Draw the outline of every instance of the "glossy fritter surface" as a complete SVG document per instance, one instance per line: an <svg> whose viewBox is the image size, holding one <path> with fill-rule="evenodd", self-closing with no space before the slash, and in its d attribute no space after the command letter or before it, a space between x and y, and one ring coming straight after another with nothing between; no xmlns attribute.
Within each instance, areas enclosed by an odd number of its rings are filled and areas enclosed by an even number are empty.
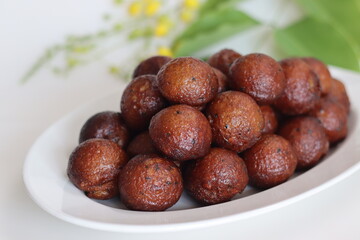
<svg viewBox="0 0 360 240"><path fill-rule="evenodd" d="M153 56L141 62L140 63L135 69L133 75L133 79L139 76L144 75L148 75L148 74L152 75L156 75L162 66L164 65L171 60L172 60L172 58L165 56Z"/></svg>
<svg viewBox="0 0 360 240"><path fill-rule="evenodd" d="M215 68L213 68L213 70L216 76L217 76L218 82L218 93L224 92L225 91L229 89L229 81L227 76L219 70Z"/></svg>
<svg viewBox="0 0 360 240"><path fill-rule="evenodd" d="M320 97L320 88L319 81L315 74L311 69L309 65L299 58L291 58L280 61L280 63L283 69L285 76L287 82L283 94L275 101L275 105L277 109L284 114L289 115L297 115L306 113L313 109L319 101Z"/></svg>
<svg viewBox="0 0 360 240"><path fill-rule="evenodd" d="M312 167L318 163L322 156L326 154L329 148L329 142L325 133L324 129L316 118L304 116L305 117L297 117L289 121L283 125L279 132L280 135L289 141L293 148L298 160L297 167L298 170L304 170Z"/></svg>
<svg viewBox="0 0 360 240"><path fill-rule="evenodd" d="M332 78L330 73L326 65L321 61L315 58L309 57L305 58L302 58L311 68L317 76L319 80L321 92L322 95L325 95L329 93L332 86Z"/></svg>
<svg viewBox="0 0 360 240"><path fill-rule="evenodd" d="M234 152L229 150L218 148L212 148L209 154L203 158L186 162L183 168L184 185L189 194L198 201L204 204L214 204L228 201L237 194L242 192L245 188L248 182L248 177L246 167L244 161Z"/></svg>
<svg viewBox="0 0 360 240"><path fill-rule="evenodd" d="M140 131L145 130L148 126L152 116L165 107L167 103L156 86L156 75L143 75L138 77L131 81L124 91L121 100L121 110L123 118L127 126L136 131Z"/></svg>
<svg viewBox="0 0 360 240"><path fill-rule="evenodd" d="M283 71L279 63L272 58L264 54L254 53L239 57L231 66L230 71L231 79L230 84L232 89L244 92L250 95L258 102L262 104L270 104L282 94L286 83Z"/></svg>
<svg viewBox="0 0 360 240"><path fill-rule="evenodd" d="M329 98L343 106L349 114L350 108L350 102L345 86L341 81L337 79L333 79L332 82L332 86L327 96Z"/></svg>
<svg viewBox="0 0 360 240"><path fill-rule="evenodd" d="M218 69L226 75L229 76L229 70L232 63L237 59L242 56L242 55L235 51L230 49L223 49L218 52L214 54L208 59L208 63L213 67Z"/></svg>
<svg viewBox="0 0 360 240"><path fill-rule="evenodd" d="M135 210L150 211L161 211L170 207L176 203L182 194L183 188L181 173L177 166L172 161L159 157L156 155L137 155L128 162L119 175L119 184L120 198L127 208Z"/></svg>
<svg viewBox="0 0 360 240"><path fill-rule="evenodd" d="M120 147L124 148L128 145L130 137L129 131L125 125L123 121L120 113L111 111L105 111L96 114L90 117L81 128L79 139L79 144L89 139L94 138L99 138L108 139L113 141L119 145Z"/></svg>
<svg viewBox="0 0 360 240"><path fill-rule="evenodd" d="M136 136L131 140L127 149L127 153L130 158L135 156L139 154L154 154L157 152L153 144L148 131L146 131L141 133Z"/></svg>
<svg viewBox="0 0 360 240"><path fill-rule="evenodd" d="M200 112L194 108L187 105L175 105L162 110L152 118L149 129L150 136L155 147L161 152L172 159L182 161L199 158L204 156L209 152L212 138L210 125L205 116Z"/></svg>
<svg viewBox="0 0 360 240"><path fill-rule="evenodd" d="M250 147L260 138L262 130L264 126L264 119L259 106L256 103L250 96L244 93L235 91L228 91L219 94L209 106L207 107L206 114L211 126L213 135L213 141L219 146L233 151L240 152Z"/></svg>
<svg viewBox="0 0 360 240"><path fill-rule="evenodd" d="M98 199L109 199L118 194L117 179L120 169L127 163L127 157L125 151L120 148L117 144L109 140L103 139L90 139L78 145L71 154L68 164L67 173L70 180L76 187L85 192L88 197Z"/></svg>
<svg viewBox="0 0 360 240"><path fill-rule="evenodd" d="M316 117L324 128L327 136L330 143L334 143L339 141L346 137L348 130L348 126L347 122L348 118L348 113L346 109L340 104L329 98L322 98L316 109L315 109L309 113L312 116Z"/></svg>
<svg viewBox="0 0 360 240"><path fill-rule="evenodd" d="M276 113L270 105L261 105L260 108L264 118L264 127L262 130L262 132L263 134L268 133L274 133L277 129L278 125L278 121Z"/></svg>
<svg viewBox="0 0 360 240"><path fill-rule="evenodd" d="M216 96L218 89L218 80L210 65L198 59L191 57L180 57L168 62L159 72L157 76L158 78L158 86L162 95L172 103L185 104L195 106L202 105L208 103Z"/></svg>
<svg viewBox="0 0 360 240"><path fill-rule="evenodd" d="M296 168L297 162L297 158L295 153L290 144L287 140L280 136L272 134L266 134L251 148L244 152L243 157L248 171L249 179L249 183L255 187L263 189L272 187L282 183L289 179L293 174Z"/></svg>

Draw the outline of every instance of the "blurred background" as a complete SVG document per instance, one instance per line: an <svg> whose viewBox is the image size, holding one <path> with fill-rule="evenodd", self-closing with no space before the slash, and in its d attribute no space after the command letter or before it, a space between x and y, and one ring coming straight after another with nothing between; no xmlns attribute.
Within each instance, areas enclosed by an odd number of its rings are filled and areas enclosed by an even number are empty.
<svg viewBox="0 0 360 240"><path fill-rule="evenodd" d="M32 20L41 18L41 23L51 28L50 32L62 32L62 36L54 42L44 44L41 52L36 54L20 77L22 82L28 81L44 68L46 68L59 76L68 76L72 71L95 62L105 62L106 71L113 76L126 80L138 62L152 55L165 55L175 57L191 55L205 59L213 53L223 48L231 48L241 53L260 52L268 54L276 59L294 56L314 56L329 64L360 72L360 28L356 23L360 22L360 1L356 0L339 1L335 0L230 0L218 1L214 0L105 0L95 8L89 5L96 4L79 1L70 4L62 3L59 7L43 7L41 12L36 11L36 5L32 5L22 17L21 26L16 26L18 32L23 27L38 27L37 21L31 24ZM84 27L74 28L62 31L69 24L82 26L83 17L87 19ZM41 36L48 39L49 31L45 26ZM60 10L69 7L64 15ZM48 15L49 19L45 22L43 17ZM78 16L71 16L72 12Z"/></svg>

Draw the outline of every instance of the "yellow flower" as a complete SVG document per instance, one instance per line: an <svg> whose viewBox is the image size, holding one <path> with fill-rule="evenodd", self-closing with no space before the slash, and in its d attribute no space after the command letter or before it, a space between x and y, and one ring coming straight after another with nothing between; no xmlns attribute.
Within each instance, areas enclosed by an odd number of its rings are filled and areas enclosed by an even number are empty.
<svg viewBox="0 0 360 240"><path fill-rule="evenodd" d="M192 9L196 9L198 8L200 4L198 0L184 0L184 4L185 8Z"/></svg>
<svg viewBox="0 0 360 240"><path fill-rule="evenodd" d="M160 2L156 0L151 0L153 1L148 1L147 5L146 3L145 14L148 16L152 16L157 13L159 9L161 4L160 3Z"/></svg>
<svg viewBox="0 0 360 240"><path fill-rule="evenodd" d="M158 48L158 50L157 54L162 56L166 56L173 57L173 53L171 49L167 47L163 46L162 46Z"/></svg>
<svg viewBox="0 0 360 240"><path fill-rule="evenodd" d="M133 2L129 5L128 12L131 16L136 16L140 15L142 11L142 7L143 7L140 1L135 1Z"/></svg>
<svg viewBox="0 0 360 240"><path fill-rule="evenodd" d="M191 22L194 18L194 12L192 11L185 10L180 13L180 17L183 22L187 23Z"/></svg>
<svg viewBox="0 0 360 240"><path fill-rule="evenodd" d="M161 37L167 35L170 29L170 25L168 23L164 23L160 22L155 26L155 36Z"/></svg>

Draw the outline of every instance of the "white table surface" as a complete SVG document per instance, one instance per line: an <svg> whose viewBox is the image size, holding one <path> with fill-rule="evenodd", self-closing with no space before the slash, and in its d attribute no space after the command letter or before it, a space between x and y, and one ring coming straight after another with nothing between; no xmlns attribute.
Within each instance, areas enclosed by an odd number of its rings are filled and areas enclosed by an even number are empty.
<svg viewBox="0 0 360 240"><path fill-rule="evenodd" d="M22 166L27 153L35 140L42 132L60 117L92 99L103 96L117 88L121 83L107 74L104 62L93 64L76 71L66 79L60 78L45 70L41 71L28 84L20 84L19 79L45 47L63 39L64 35L70 32L86 32L100 25L98 13L108 8L110 4L103 4L100 0L92 1L79 0L75 1L48 1L40 0L24 1L18 0L10 1L0 0L0 134L0 161L1 165L0 184L0 239L76 239L80 240L103 239L228 239L360 239L360 171L329 188L308 198L269 213L236 222L211 228L180 232L155 234L117 233L99 231L73 225L58 219L40 209L29 197L25 188L22 177Z"/></svg>

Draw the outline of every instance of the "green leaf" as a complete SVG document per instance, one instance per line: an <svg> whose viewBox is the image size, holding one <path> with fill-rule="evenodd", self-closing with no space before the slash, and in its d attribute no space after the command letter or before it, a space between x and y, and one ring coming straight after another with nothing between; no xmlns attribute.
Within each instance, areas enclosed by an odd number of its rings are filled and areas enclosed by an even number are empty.
<svg viewBox="0 0 360 240"><path fill-rule="evenodd" d="M320 59L328 64L334 65L358 71L360 71L359 63L360 58L353 43L336 28L332 25L314 18L306 18L284 29L278 29L274 34L280 48L282 48L288 56L313 56Z"/></svg>
<svg viewBox="0 0 360 240"><path fill-rule="evenodd" d="M174 42L172 48L175 56L182 56L191 55L195 52L205 48L221 40L225 39L242 31L259 23L258 22L239 10L234 9L224 9L217 11L211 12L201 17L186 29Z"/></svg>
<svg viewBox="0 0 360 240"><path fill-rule="evenodd" d="M352 42L356 45L356 49L360 54L360 29L359 25L360 19L360 0L345 0L341 1L337 0L297 0L298 2L311 17L321 20L325 21L337 28L340 31Z"/></svg>
<svg viewBox="0 0 360 240"><path fill-rule="evenodd" d="M199 14L202 15L206 14L213 11L218 10L222 8L227 7L231 4L239 2L241 0L220 0L222 1L216 0L207 0L202 4L200 9L199 10Z"/></svg>

